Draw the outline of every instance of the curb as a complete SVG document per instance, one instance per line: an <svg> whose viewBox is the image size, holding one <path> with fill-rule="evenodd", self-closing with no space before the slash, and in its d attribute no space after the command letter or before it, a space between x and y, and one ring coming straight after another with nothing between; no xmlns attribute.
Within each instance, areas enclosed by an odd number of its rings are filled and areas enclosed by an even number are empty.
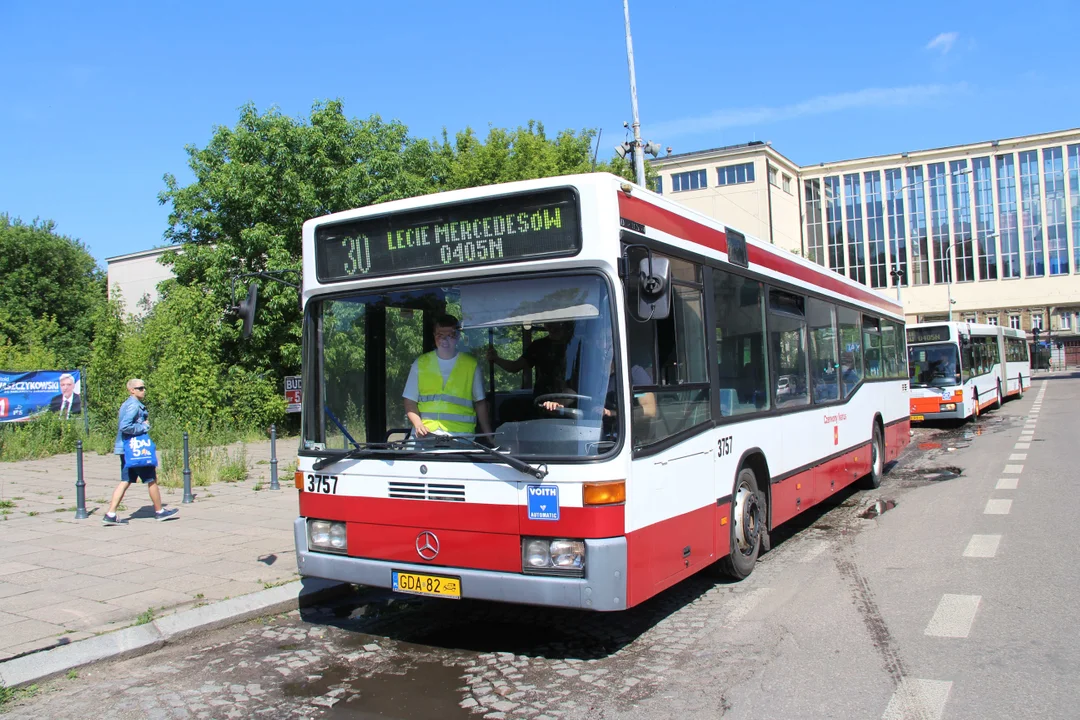
<svg viewBox="0 0 1080 720"><path fill-rule="evenodd" d="M0 662L0 687L12 688L47 679L75 668L108 659L123 659L148 653L200 631L217 629L255 617L302 608L352 592L352 585L315 578L307 578L280 586L196 608L160 618L144 625L134 626L66 645Z"/></svg>

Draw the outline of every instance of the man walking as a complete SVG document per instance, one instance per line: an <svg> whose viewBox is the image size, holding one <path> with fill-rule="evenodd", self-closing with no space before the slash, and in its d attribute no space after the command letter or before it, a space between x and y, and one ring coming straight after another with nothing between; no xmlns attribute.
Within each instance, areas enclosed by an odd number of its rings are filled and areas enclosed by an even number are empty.
<svg viewBox="0 0 1080 720"><path fill-rule="evenodd" d="M103 518L103 525L116 525L121 524L116 515L116 510L130 484L141 480L146 485L155 510L156 520L166 520L178 514L178 509L163 509L159 489L156 480L156 467L125 467L124 439L149 432L148 412L143 402L146 392L145 383L139 379L131 379L126 383L130 396L120 407L118 419L118 431L114 445L114 454L120 455L121 473L121 481L114 491L109 508Z"/></svg>

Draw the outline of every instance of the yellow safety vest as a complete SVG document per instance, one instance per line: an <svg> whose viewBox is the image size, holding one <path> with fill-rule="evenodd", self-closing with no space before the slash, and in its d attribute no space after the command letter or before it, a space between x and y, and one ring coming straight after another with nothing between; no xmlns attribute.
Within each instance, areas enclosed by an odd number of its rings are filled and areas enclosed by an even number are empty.
<svg viewBox="0 0 1080 720"><path fill-rule="evenodd" d="M472 398L473 382L477 361L471 354L459 353L452 371L444 386L438 363L437 353L433 351L420 356L418 360L418 407L423 423L428 429L459 433L474 433L476 425L476 414Z"/></svg>

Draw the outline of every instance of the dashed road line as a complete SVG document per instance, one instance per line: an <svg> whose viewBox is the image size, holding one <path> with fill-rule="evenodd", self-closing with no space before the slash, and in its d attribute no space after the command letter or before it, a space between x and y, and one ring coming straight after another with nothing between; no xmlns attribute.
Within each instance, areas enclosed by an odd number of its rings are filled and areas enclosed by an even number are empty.
<svg viewBox="0 0 1080 720"><path fill-rule="evenodd" d="M969 636L981 599L979 595L963 595L945 594L942 598L929 623L924 632L926 636L957 638L965 638Z"/></svg>
<svg viewBox="0 0 1080 720"><path fill-rule="evenodd" d="M1019 478L1012 477L1014 478L1000 478L997 482L995 489L1002 490L1010 490L1017 489Z"/></svg>
<svg viewBox="0 0 1080 720"><path fill-rule="evenodd" d="M903 680L892 696L881 720L939 720L942 716L953 683L948 681L908 678Z"/></svg>
<svg viewBox="0 0 1080 720"><path fill-rule="evenodd" d="M984 510L984 514L1003 515L1010 514L1012 499L989 499Z"/></svg>
<svg viewBox="0 0 1080 720"><path fill-rule="evenodd" d="M1024 465L1009 464L1004 466L1003 472L1006 474L1021 474L1023 470Z"/></svg>
<svg viewBox="0 0 1080 720"><path fill-rule="evenodd" d="M1002 535L973 535L966 548L963 553L963 557L984 558L991 558L995 557Z"/></svg>
<svg viewBox="0 0 1080 720"><path fill-rule="evenodd" d="M1019 442L1014 445L1014 449L1019 450L1025 450L1030 449L1030 443L1024 442Z"/></svg>
<svg viewBox="0 0 1080 720"><path fill-rule="evenodd" d="M1027 458L1027 454L1023 453L1013 453L1015 454L1010 454L1009 459L1011 461L1025 461Z"/></svg>

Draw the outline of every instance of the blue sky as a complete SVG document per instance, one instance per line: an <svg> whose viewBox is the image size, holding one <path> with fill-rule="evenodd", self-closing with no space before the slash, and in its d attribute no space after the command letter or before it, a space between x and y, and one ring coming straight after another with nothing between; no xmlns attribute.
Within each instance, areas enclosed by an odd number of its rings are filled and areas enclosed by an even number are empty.
<svg viewBox="0 0 1080 720"><path fill-rule="evenodd" d="M38 3L10 0L0 3L0 211L25 219L54 219L60 232L83 240L98 259L161 245L169 210L156 202L167 171L189 183L184 145L206 145L215 125L233 125L246 101L301 118L318 99L341 98L349 116L397 118L422 138L471 126L483 135L488 126L515 127L536 118L550 130L601 128L601 157L624 138L623 121L631 118L621 0L583 0L522 3L509 0L298 2ZM801 164L962 143L1080 126L1080 95L1075 48L1080 8L1074 0L870 3L861 1L737 3L709 0L630 0L642 134L677 153L759 139Z"/></svg>

